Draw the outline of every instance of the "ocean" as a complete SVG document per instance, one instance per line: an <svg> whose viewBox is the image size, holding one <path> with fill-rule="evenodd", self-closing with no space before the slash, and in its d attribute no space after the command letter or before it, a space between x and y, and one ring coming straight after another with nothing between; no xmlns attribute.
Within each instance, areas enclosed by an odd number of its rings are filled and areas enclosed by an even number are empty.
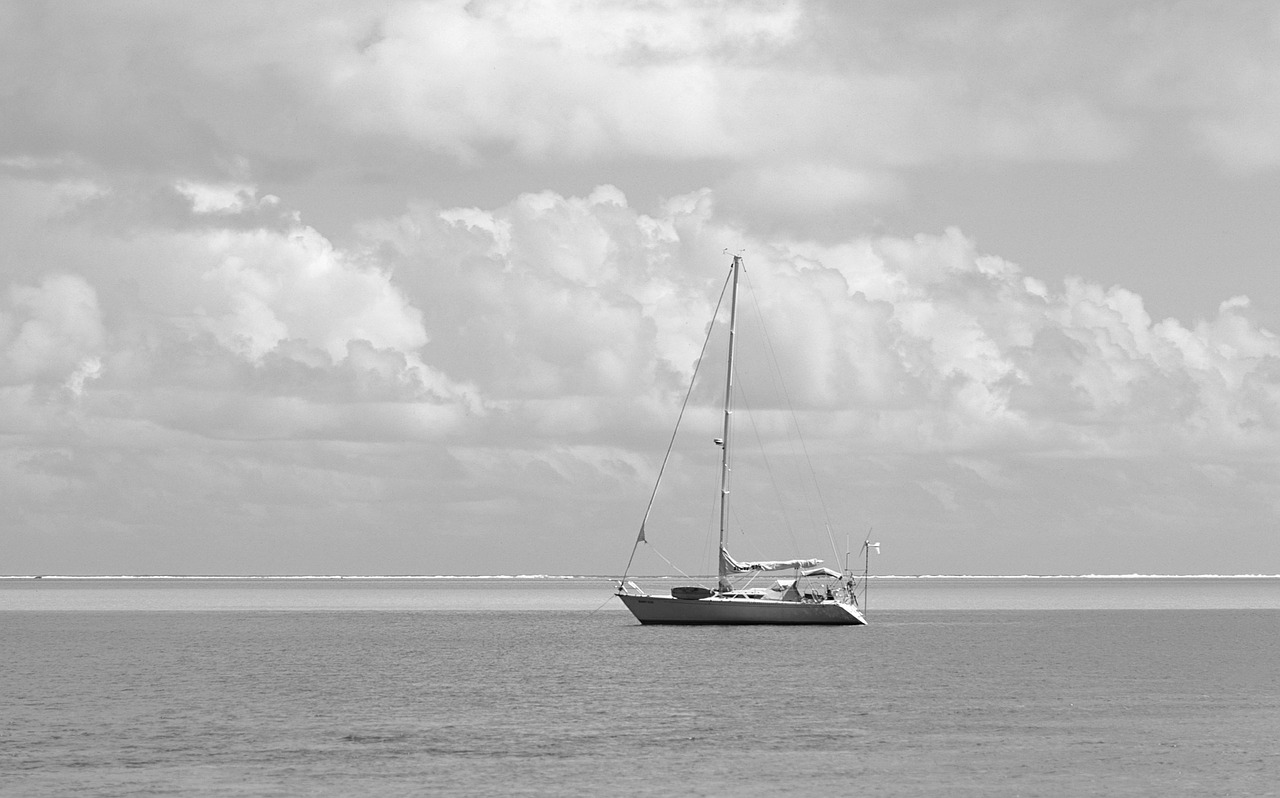
<svg viewBox="0 0 1280 798"><path fill-rule="evenodd" d="M0 794L8 796L131 796L566 795L700 796L790 794L897 796L1260 796L1280 793L1280 578L883 578L871 581L867 628L641 627L611 596L607 578L436 579L0 579Z"/></svg>

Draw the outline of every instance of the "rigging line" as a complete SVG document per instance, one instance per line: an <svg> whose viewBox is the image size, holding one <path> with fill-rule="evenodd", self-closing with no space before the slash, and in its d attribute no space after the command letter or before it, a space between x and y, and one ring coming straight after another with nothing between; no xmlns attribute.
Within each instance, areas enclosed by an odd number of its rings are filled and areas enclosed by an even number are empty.
<svg viewBox="0 0 1280 798"><path fill-rule="evenodd" d="M782 491L780 487L765 446L745 391L744 380L739 380L736 387L747 417L751 424L752 430L761 455L761 460L775 495L778 499L778 505L783 525L788 534L793 551L800 548L791 519L782 500ZM762 555L760 559L768 559Z"/></svg>
<svg viewBox="0 0 1280 798"><path fill-rule="evenodd" d="M703 526L702 545L699 562L706 562L710 560L713 548L715 551L714 562L719 563L719 524L718 520L720 500L719 495L719 488L720 478L718 474L708 471L707 475L708 483L714 480L714 490L708 490L706 494L707 498L706 517ZM732 506L730 512L732 516Z"/></svg>
<svg viewBox="0 0 1280 798"><path fill-rule="evenodd" d="M776 352L768 335L768 326L765 322L758 298L748 274L747 279L750 295L758 326L765 343L764 349L768 356L768 366L767 373L775 395L786 396L785 385L778 362ZM811 528L819 526L813 511L813 504L810 500L810 487L803 479L799 484L804 495L803 505L807 512L807 521ZM794 409L790 409L791 427L788 432L794 431L795 435L787 435L787 441L792 455L796 456L795 441L801 434L799 424ZM783 506L784 519L791 537L793 546L798 546L792 524L792 514L786 512L785 506ZM775 486L775 491L781 497L781 491L776 487L777 481L772 471L768 473ZM765 448L761 443L761 452Z"/></svg>
<svg viewBox="0 0 1280 798"><path fill-rule="evenodd" d="M736 388L746 409L761 456L765 471L778 501L777 507L788 535L793 550L799 550L800 547L792 520L792 516L782 499L783 494L758 427L755 414L751 413L745 388L747 380L739 379ZM780 371L776 357L768 340L767 328L759 305L758 294L744 265L742 269L747 286L747 293L756 317L756 325L760 330L767 344L766 348L771 358L771 368L766 370L776 394L780 388ZM768 559L761 553L761 559ZM812 515L809 522L813 522Z"/></svg>
<svg viewBox="0 0 1280 798"><path fill-rule="evenodd" d="M784 380L780 380L778 386L791 416L802 451L813 482L813 486L821 509L829 542L837 560L839 557L839 550L834 538L830 516L805 441L792 401ZM756 298L756 293L750 279L750 273L746 277L752 300L752 304L760 320L759 326L762 332L768 354L775 370L780 371L776 354Z"/></svg>
<svg viewBox="0 0 1280 798"><path fill-rule="evenodd" d="M645 525L651 512L666 467L679 431L680 425L692 394L698 373L715 325L714 321L718 316L732 275L727 276L710 323L699 355L695 362L693 372L674 429L659 470L658 475L641 523L639 531L626 567L623 574L623 579L628 574L636 552L640 543L645 541Z"/></svg>
<svg viewBox="0 0 1280 798"><path fill-rule="evenodd" d="M654 553L665 562L674 570L678 572L681 576L687 579L697 579L702 578L691 576L685 572L672 562L655 547L650 544L650 548L653 549Z"/></svg>
<svg viewBox="0 0 1280 798"><path fill-rule="evenodd" d="M612 600L613 596L614 595L610 595L605 601L586 616L589 617L595 614L601 610L607 604Z"/></svg>

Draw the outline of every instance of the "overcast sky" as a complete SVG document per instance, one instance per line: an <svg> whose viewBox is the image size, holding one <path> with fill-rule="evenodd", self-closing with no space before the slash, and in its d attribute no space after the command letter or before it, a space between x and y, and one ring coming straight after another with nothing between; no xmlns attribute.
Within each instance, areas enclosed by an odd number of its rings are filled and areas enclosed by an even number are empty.
<svg viewBox="0 0 1280 798"><path fill-rule="evenodd" d="M1280 573L1280 11L1273 2L894 3L151 2L4 2L0 11L0 573L618 573L625 563L728 263L724 250L744 251L839 539L875 528L881 573Z"/></svg>

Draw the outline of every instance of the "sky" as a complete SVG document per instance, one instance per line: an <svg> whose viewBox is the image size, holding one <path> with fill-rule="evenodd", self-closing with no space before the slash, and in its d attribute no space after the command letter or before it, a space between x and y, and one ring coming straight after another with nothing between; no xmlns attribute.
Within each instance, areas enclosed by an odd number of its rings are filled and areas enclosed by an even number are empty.
<svg viewBox="0 0 1280 798"><path fill-rule="evenodd" d="M502 2L61 2L0 4L0 574L619 574L627 560L733 253L742 253L835 538L860 540L869 528L883 545L872 571L895 574L1280 573L1280 8L1269 2ZM684 553L679 515L650 528ZM697 393L693 415L714 424L714 391ZM718 456L707 442L688 465ZM765 423L764 448L782 439Z"/></svg>

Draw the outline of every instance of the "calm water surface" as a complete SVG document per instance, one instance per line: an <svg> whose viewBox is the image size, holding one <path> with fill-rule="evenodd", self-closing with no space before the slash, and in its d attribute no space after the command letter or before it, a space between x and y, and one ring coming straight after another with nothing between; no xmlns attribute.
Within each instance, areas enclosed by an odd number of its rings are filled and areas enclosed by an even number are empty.
<svg viewBox="0 0 1280 798"><path fill-rule="evenodd" d="M1036 609L1046 595L1026 593L1031 609L890 609L890 588L878 589L885 607L867 628L641 628L625 611L601 610L598 586L549 587L510 582L488 591L474 585L439 592L400 585L166 587L103 585L0 587L0 793L13 796L178 794L206 796L309 795L797 794L930 795L1277 795L1280 767L1280 609L1266 604L1267 590L1230 582L1214 600L1130 585L1130 605L1229 603L1225 608ZM527 609L456 610L452 604L483 593L505 595ZM1117 602L1109 585L1093 598L1055 585L1056 604ZM970 603L1002 604L1012 600L1007 587L974 590ZM957 586L940 584L924 589L951 603ZM95 609L112 590L124 609ZM906 590L899 602L924 600Z"/></svg>

